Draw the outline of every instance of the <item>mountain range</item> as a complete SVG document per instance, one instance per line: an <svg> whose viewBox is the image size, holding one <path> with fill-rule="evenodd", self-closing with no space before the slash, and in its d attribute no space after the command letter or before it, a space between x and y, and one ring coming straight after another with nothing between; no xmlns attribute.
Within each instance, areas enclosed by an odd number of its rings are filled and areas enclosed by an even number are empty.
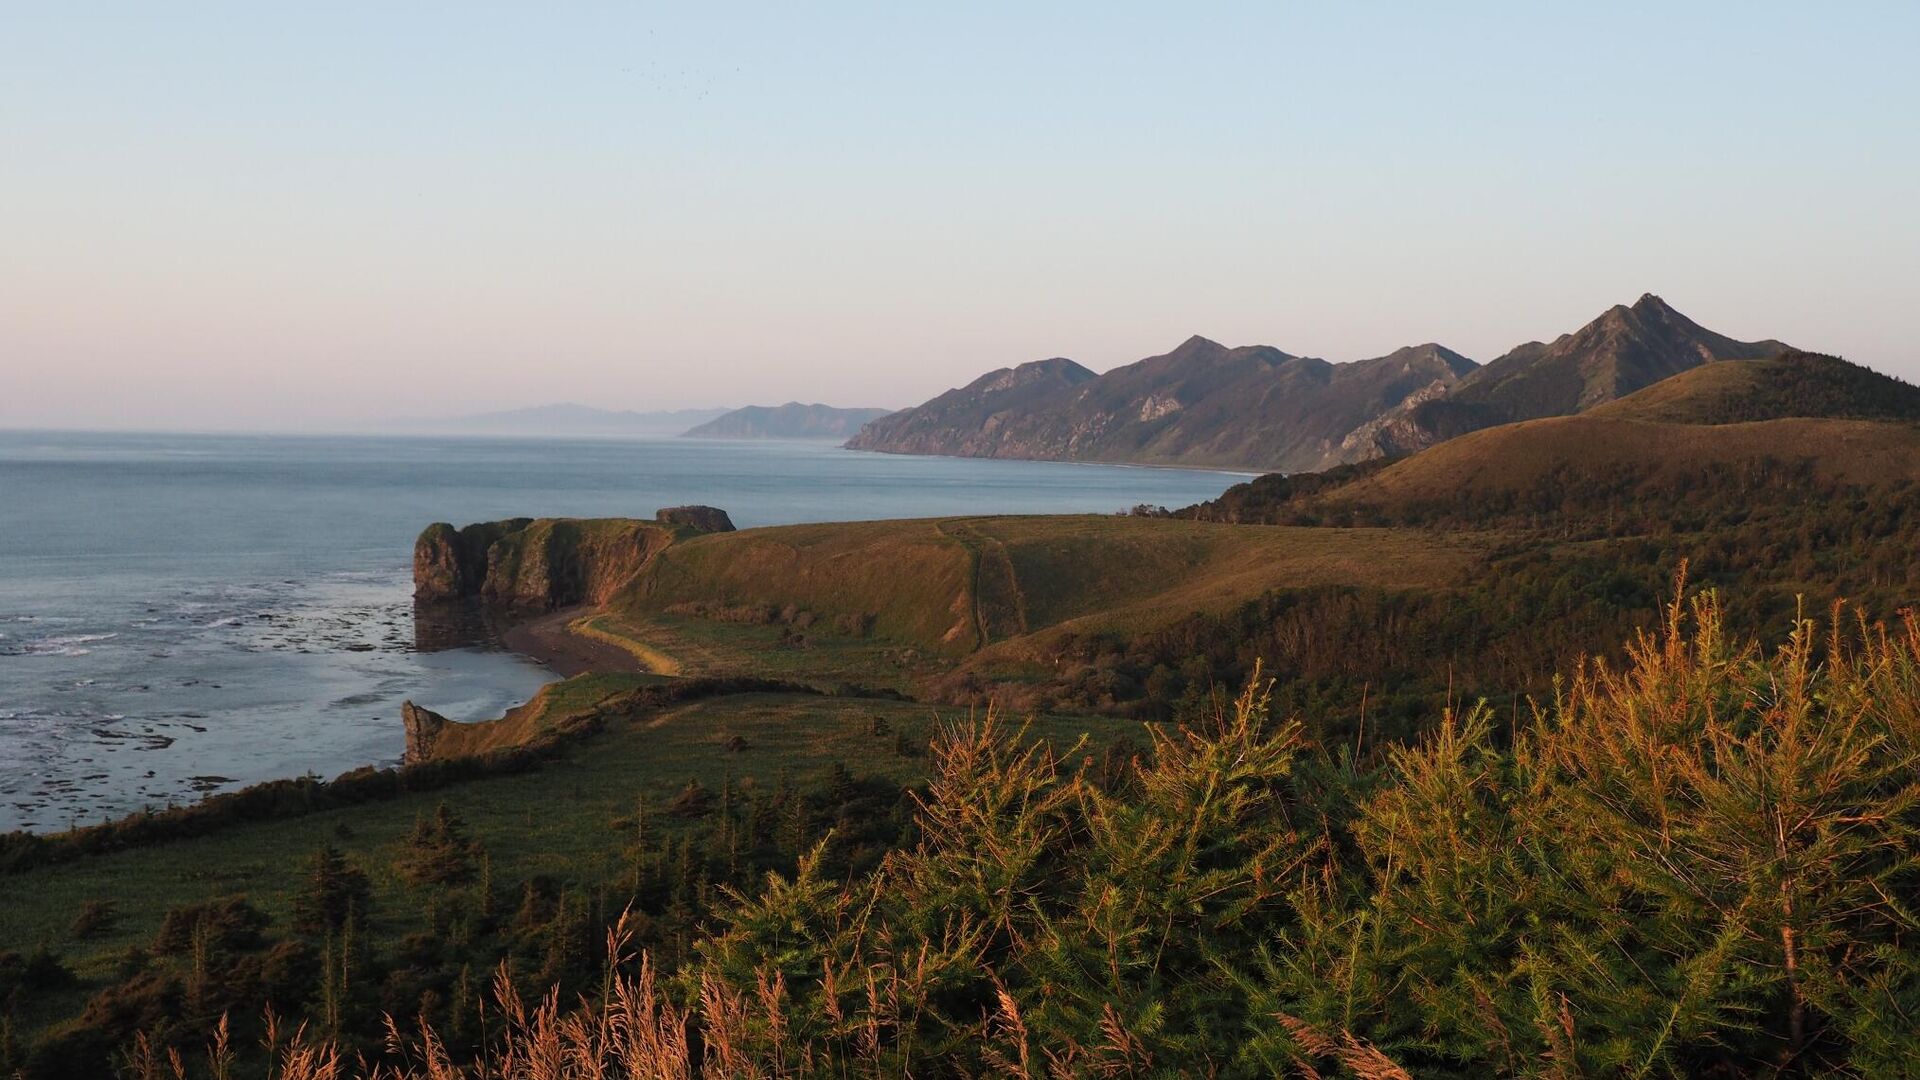
<svg viewBox="0 0 1920 1080"><path fill-rule="evenodd" d="M749 406L732 411L683 432L685 437L740 439L844 439L858 432L862 426L893 411L882 408L843 408L820 404L788 403L778 406Z"/></svg>
<svg viewBox="0 0 1920 1080"><path fill-rule="evenodd" d="M1789 348L1779 341L1738 341L1702 327L1650 293L1632 305L1614 306L1580 329L1549 342L1526 342L1483 366L1437 343L1410 346L1377 358L1344 363L1293 355L1267 345L1228 347L1196 335L1171 351L1099 374L1065 357L999 369L919 406L876 419L846 443L849 448L897 453L1117 462L1302 472L1405 454L1466 433L1515 421L1580 413L1713 361L1771 358Z"/></svg>

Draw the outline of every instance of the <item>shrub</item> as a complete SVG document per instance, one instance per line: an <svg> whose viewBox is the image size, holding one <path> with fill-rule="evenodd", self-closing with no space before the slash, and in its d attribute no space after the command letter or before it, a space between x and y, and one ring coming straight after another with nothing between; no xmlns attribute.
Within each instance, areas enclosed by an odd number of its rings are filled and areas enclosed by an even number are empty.
<svg viewBox="0 0 1920 1080"><path fill-rule="evenodd" d="M93 899L85 902L68 927L70 936L78 940L92 939L109 932L118 921L117 904L112 901Z"/></svg>

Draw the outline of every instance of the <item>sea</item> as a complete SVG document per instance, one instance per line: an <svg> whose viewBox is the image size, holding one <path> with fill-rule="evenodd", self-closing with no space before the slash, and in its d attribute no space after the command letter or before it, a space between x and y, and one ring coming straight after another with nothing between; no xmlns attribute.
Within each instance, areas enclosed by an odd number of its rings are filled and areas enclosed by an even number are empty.
<svg viewBox="0 0 1920 1080"><path fill-rule="evenodd" d="M555 678L544 666L502 649L483 627L416 618L411 599L411 543L425 524L532 516L650 516L660 507L699 502L724 508L740 528L804 522L999 513L1118 512L1140 503L1178 507L1218 495L1242 474L1104 465L900 456L850 451L823 442L445 437L285 436L0 431L0 830L53 831L180 804L263 780L394 764L403 748L398 706L407 698L457 719L495 718Z"/></svg>

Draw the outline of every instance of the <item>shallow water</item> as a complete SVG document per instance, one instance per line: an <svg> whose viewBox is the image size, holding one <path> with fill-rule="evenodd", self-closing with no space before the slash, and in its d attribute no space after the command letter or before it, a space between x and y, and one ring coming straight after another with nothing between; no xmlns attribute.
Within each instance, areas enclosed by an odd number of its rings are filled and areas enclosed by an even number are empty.
<svg viewBox="0 0 1920 1080"><path fill-rule="evenodd" d="M0 431L0 830L65 828L267 779L395 762L402 745L397 706L407 697L461 720L497 716L552 678L545 668L467 635L416 627L409 598L411 543L424 524L530 516L650 516L657 507L700 502L726 508L739 526L967 513L1109 512L1142 502L1178 506L1216 495L1240 476L1194 471L862 454L819 443L636 440L215 436Z"/></svg>

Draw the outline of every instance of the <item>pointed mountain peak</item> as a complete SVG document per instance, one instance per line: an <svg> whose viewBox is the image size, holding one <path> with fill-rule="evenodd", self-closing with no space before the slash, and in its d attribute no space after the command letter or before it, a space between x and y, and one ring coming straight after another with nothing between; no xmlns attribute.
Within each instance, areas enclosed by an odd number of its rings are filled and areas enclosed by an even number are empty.
<svg viewBox="0 0 1920 1080"><path fill-rule="evenodd" d="M1669 324L1690 332L1700 332L1701 328L1688 317L1671 306L1660 297L1651 293L1646 293L1633 306L1631 311L1644 322L1655 322Z"/></svg>
<svg viewBox="0 0 1920 1080"><path fill-rule="evenodd" d="M1227 351L1227 347L1217 342L1196 334L1191 336L1167 355L1176 355L1203 352L1222 352Z"/></svg>
<svg viewBox="0 0 1920 1080"><path fill-rule="evenodd" d="M1645 293L1631 305L1617 304L1606 311L1585 329L1609 329L1635 333L1646 333L1661 327L1671 328L1667 332L1677 331L1682 334L1693 334L1702 332L1699 326L1660 297L1652 293Z"/></svg>

